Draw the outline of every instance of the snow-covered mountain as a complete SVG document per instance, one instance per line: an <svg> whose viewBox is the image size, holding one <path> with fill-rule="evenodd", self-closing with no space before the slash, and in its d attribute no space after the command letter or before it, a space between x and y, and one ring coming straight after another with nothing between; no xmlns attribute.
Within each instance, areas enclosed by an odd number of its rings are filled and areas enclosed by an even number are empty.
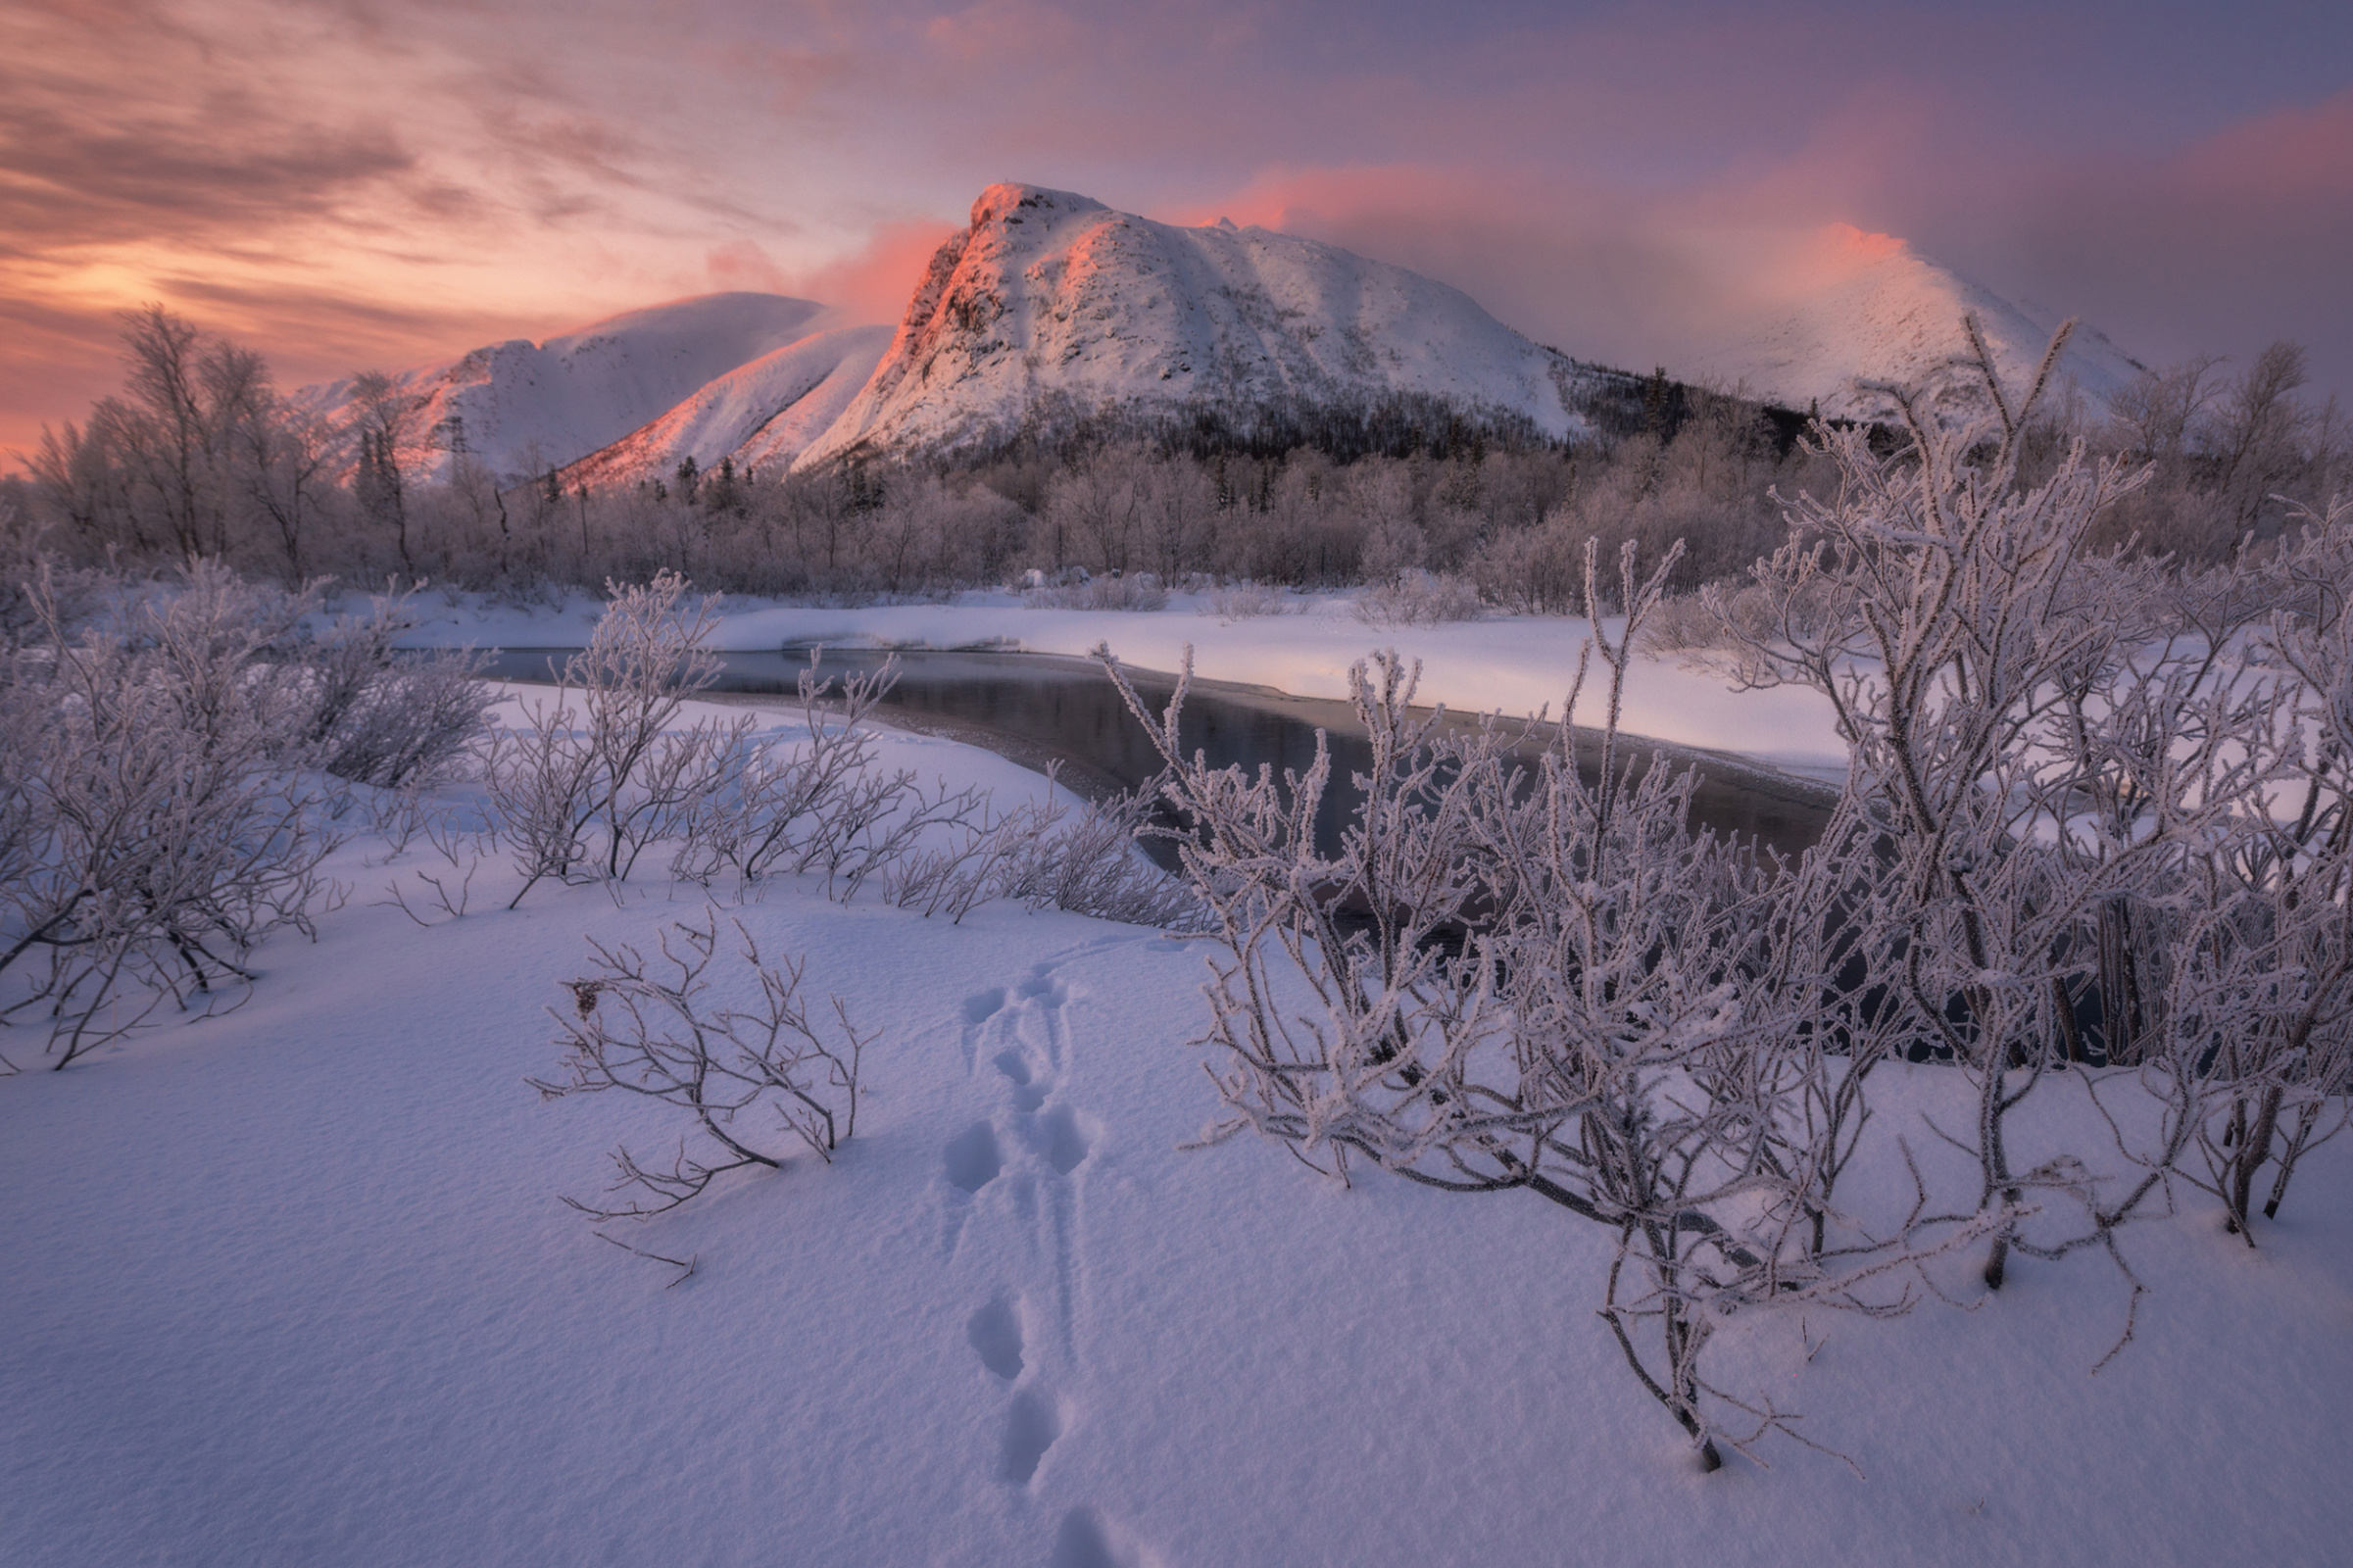
<svg viewBox="0 0 2353 1568"><path fill-rule="evenodd" d="M731 459L741 470L767 470L788 465L832 424L871 375L894 333L888 325L835 327L799 339L711 380L659 417L563 470L564 484L621 485L671 472L687 458L707 471Z"/></svg>
<svg viewBox="0 0 2353 1568"><path fill-rule="evenodd" d="M1228 223L1187 228L1113 211L1085 196L1020 184L997 184L980 194L967 228L941 246L871 380L797 461L804 466L861 450L943 450L1006 434L1047 401L1086 414L1107 406L1339 406L1415 395L1525 417L1555 437L1579 428L1570 363L1498 322L1465 295L1434 280L1311 240Z"/></svg>
<svg viewBox="0 0 2353 1568"><path fill-rule="evenodd" d="M2019 306L1919 254L1901 239L1836 223L1808 240L1803 267L1787 268L1755 308L1699 336L1663 361L1677 378L1744 388L1748 395L1803 411L1816 402L1825 416L1875 418L1889 416L1892 405L1867 383L1917 384L1937 381L1965 343L1960 323L1965 314L1976 313L2005 378L2023 390L2046 347L2057 320L2039 320ZM2132 381L2144 368L2096 330L2080 324L2058 366L2058 379L2103 399Z"/></svg>
<svg viewBox="0 0 2353 1568"><path fill-rule="evenodd" d="M1039 419L1209 409L1247 423L1255 412L1373 409L1402 398L1523 422L1552 437L1575 435L1610 377L1531 341L1447 285L1315 240L1227 222L1189 228L1117 212L1082 195L1012 183L990 186L932 261L897 327L850 324L820 304L765 293L716 293L628 313L544 342L507 341L395 378L422 402L411 472L444 478L462 450L510 481L559 467L566 483L630 484L673 471L683 460L773 472L865 453L944 451L997 441ZM1715 272L1714 308L1666 329L1658 360L1672 374L1832 416L1886 417L1889 407L1870 382L1915 383L1948 373L1964 313L1976 312L2006 373L2023 383L2048 340L2049 324L1887 236L1838 225L1693 258L1695 274ZM2080 328L2061 364L2062 378L2097 398L2125 386L2141 368L2096 331ZM350 407L349 380L299 394L332 418Z"/></svg>
<svg viewBox="0 0 2353 1568"><path fill-rule="evenodd" d="M694 297L612 317L537 345L521 338L479 348L451 363L412 368L393 379L422 401L417 449L403 457L411 471L429 478L445 478L459 451L469 453L502 478L519 478L573 462L634 432L724 375L831 324L824 307L809 301L758 292L729 292ZM331 418L341 418L352 402L352 381L346 380L304 389L301 400Z"/></svg>

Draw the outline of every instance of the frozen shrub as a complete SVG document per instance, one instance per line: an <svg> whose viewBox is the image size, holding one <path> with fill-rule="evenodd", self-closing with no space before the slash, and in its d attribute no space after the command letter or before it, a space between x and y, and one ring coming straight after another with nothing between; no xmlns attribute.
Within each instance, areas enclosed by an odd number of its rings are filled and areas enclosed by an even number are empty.
<svg viewBox="0 0 2353 1568"><path fill-rule="evenodd" d="M1356 601L1354 614L1367 624L1388 627L1436 623L1478 618L1482 612L1478 589L1471 581L1446 573L1436 574L1415 570L1401 573L1393 581L1369 589Z"/></svg>
<svg viewBox="0 0 2353 1568"><path fill-rule="evenodd" d="M753 721L701 720L682 731L671 730L686 699L715 678L719 660L706 646L715 623L714 598L686 606L687 582L675 573L661 572L648 585L608 585L610 603L585 648L564 662L553 696L526 704L523 728L501 735L492 749L489 785L523 879L515 906L543 878L623 880L647 845L685 830L697 806L720 781L725 760ZM602 865L595 864L592 838L602 830Z"/></svg>
<svg viewBox="0 0 2353 1568"><path fill-rule="evenodd" d="M311 639L302 653L315 675L306 736L322 770L352 781L393 790L435 781L450 770L481 730L489 697L479 677L485 660L469 650L404 655L394 649L396 639L415 624L407 610L409 593L390 591L372 599L367 616L340 615Z"/></svg>
<svg viewBox="0 0 2353 1568"><path fill-rule="evenodd" d="M1410 709L1413 677L1392 653L1350 676L1373 758L1337 854L1317 850L1312 824L1331 776L1328 753L1284 778L1212 768L1177 744L1186 681L1159 715L1121 689L1161 753L1184 863L1215 929L1206 1040L1228 1117L1210 1141L1253 1130L1338 1176L1363 1163L1449 1192L1531 1191L1615 1238L1599 1307L1632 1371L1714 1464L1719 1444L1795 1430L1772 1401L1728 1391L1708 1377L1704 1351L1726 1315L1808 1301L1892 1314L1913 1300L1891 1282L1936 1258L1989 1244L1981 1278L1999 1290L2011 1259L2104 1251L2140 1295L2117 1239L2130 1221L2169 1211L2177 1178L2209 1188L2243 1235L2265 1179L2276 1206L2302 1152L2342 1126L2353 1054L2353 630L2344 611L2353 513L2318 516L2271 568L2246 559L2193 575L2085 549L2092 525L2146 475L2071 446L2022 476L2019 453L2065 330L2023 399L2003 385L1972 320L1985 417L1960 420L1923 395L1890 388L1909 441L1883 452L1864 430L1817 432L1837 489L1791 507L1787 541L1740 591L1709 589L1713 635L1687 613L1670 639L1719 649L1744 684L1809 686L1830 703L1849 750L1848 780L1820 844L1793 862L1760 858L1690 826L1691 777L1630 757L1619 734L1623 681L1678 562L1637 580L1630 542L1608 605L1585 544L1586 649L1566 708L1574 711L1592 659L1606 666L1596 768L1583 773L1561 740L1530 763L1501 725L1454 733ZM1925 1129L1974 1167L1946 1194L1870 1113L1875 1065L1896 1056L1944 1065L1971 1112ZM1908 1203L1837 1190L1869 1145L1910 1173ZM2072 1084L2098 1132L2018 1108Z"/></svg>
<svg viewBox="0 0 2353 1568"><path fill-rule="evenodd" d="M1024 594L1024 604L1032 608L1082 610L1154 612L1166 609L1169 596L1157 577L1148 571L1093 577L1074 584L1034 588Z"/></svg>
<svg viewBox="0 0 2353 1568"><path fill-rule="evenodd" d="M1245 580L1213 589L1206 596L1201 612L1228 620L1303 612L1306 607L1305 599L1287 593L1281 586L1260 584Z"/></svg>
<svg viewBox="0 0 2353 1568"><path fill-rule="evenodd" d="M1031 909L1052 908L1133 924L1187 930L1201 929L1202 910L1187 886L1151 863L1137 847L1157 792L1151 790L1072 807L1049 800L991 817L984 805L948 845L909 855L886 880L886 896L895 904L931 915L945 912L956 923L975 906L999 898L1015 900Z"/></svg>
<svg viewBox="0 0 2353 1568"><path fill-rule="evenodd" d="M667 1168L644 1166L624 1145L612 1153L618 1177L610 1192L638 1194L614 1207L564 1200L595 1220L647 1217L688 1202L727 1170L783 1167L787 1145L795 1142L826 1162L856 1131L863 1052L876 1035L856 1030L841 997L830 998L831 1017L811 1017L801 994L806 962L795 958L769 966L741 923L733 924L733 954L759 991L747 1007L730 1006L712 995L722 937L715 910L701 923L675 922L662 933L658 962L631 946L607 947L592 940L593 972L564 982L571 1005L549 1009L564 1051L563 1078L528 1081L547 1099L615 1090L656 1100L684 1112L697 1143L691 1152L684 1141Z"/></svg>
<svg viewBox="0 0 2353 1568"><path fill-rule="evenodd" d="M2023 398L2003 386L1973 319L1965 323L1985 394L1984 416L1956 421L1921 393L1890 389L1909 442L1882 455L1861 429L1820 432L1840 480L1833 500L1799 499L1785 546L1755 567L1751 592L1706 591L1743 684L1807 686L1830 701L1850 753L1848 795L1882 837L1861 962L1907 1020L1916 1053L1953 1063L1977 1100L1974 1125L1952 1137L1980 1165L1979 1213L2036 1200L2041 1218L1997 1229L1983 1274L1998 1289L2013 1251L2048 1259L2090 1247L2115 1254L2117 1227L2165 1203L2170 1182L2222 1104L2264 1090L2272 1067L2242 1047L2282 986L2302 987L2280 949L2284 894L2304 851L2278 847L2266 792L2294 729L2292 683L2255 677L2235 657L2260 598L2229 575L2166 588L2148 565L2085 553L2088 530L2110 507L2147 482L2147 470L2088 458L2078 441L2033 484L2020 476L2021 442L2068 332L2062 327ZM2016 1109L2068 1065L2128 1070L2163 1113L2155 1127L2116 1141L2128 1166L2102 1175L2098 1149L2066 1149L2029 1166L2017 1153Z"/></svg>
<svg viewBox="0 0 2353 1568"><path fill-rule="evenodd" d="M1599 1284L1599 1308L1636 1379L1689 1434L1704 1464L1794 1420L1765 1398L1730 1394L1707 1377L1704 1350L1726 1315L1804 1302L1897 1313L1912 1298L1873 1284L1998 1222L1974 1215L1932 1238L1907 1219L1875 1236L1843 1217L1829 1196L1864 1118L1849 1092L1864 1063L1835 1061L1825 1043L1843 1026L1821 907L1845 867L1824 859L1791 876L1689 825L1692 775L1620 757L1616 726L1629 645L1594 631L1587 648L1608 666L1599 777L1589 780L1559 738L1531 773L1512 760L1514 733L1493 724L1465 736L1411 709L1415 677L1393 653L1351 670L1351 698L1372 749L1361 800L1334 857L1317 851L1313 824L1331 774L1325 750L1305 773L1246 775L1186 757L1176 738L1190 672L1163 712L1153 715L1105 661L1168 766L1160 793L1179 817L1181 857L1218 944L1208 988L1213 1075L1229 1115L1209 1141L1250 1131L1287 1143L1305 1163L1343 1177L1361 1162L1447 1192L1530 1191L1613 1239L1617 1250ZM1658 598L1665 571L1638 582L1629 551L1622 575L1633 633Z"/></svg>
<svg viewBox="0 0 2353 1568"><path fill-rule="evenodd" d="M823 873L828 891L848 903L874 877L887 876L936 831L964 828L986 808L984 797L973 789L924 788L911 770L881 771L873 766L873 743L865 721L898 678L895 660L871 674L852 675L843 684L838 717L825 709L834 684L819 674L821 649L798 680L805 737L796 748L754 735L747 725L729 736L683 824L683 840L673 864L674 874L706 885L724 872L734 875L740 896L772 874Z"/></svg>
<svg viewBox="0 0 2353 1568"><path fill-rule="evenodd" d="M43 636L7 662L0 705L0 1018L43 1018L57 1068L145 1021L164 1002L220 1001L225 988L252 982L245 956L266 934L287 925L304 930L320 890L316 867L332 843L315 821L319 792L296 770L304 758L305 675L282 657L308 601L244 585L223 567L198 563L175 593L143 595L117 616L71 634L45 586L31 600Z"/></svg>

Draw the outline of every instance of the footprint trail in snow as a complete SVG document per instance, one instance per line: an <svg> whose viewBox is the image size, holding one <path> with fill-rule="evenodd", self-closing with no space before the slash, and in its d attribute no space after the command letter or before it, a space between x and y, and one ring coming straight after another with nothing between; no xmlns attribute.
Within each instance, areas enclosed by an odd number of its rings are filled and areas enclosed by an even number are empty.
<svg viewBox="0 0 2353 1568"><path fill-rule="evenodd" d="M984 1112L946 1143L941 1152L941 1248L946 1265L987 1282L961 1327L964 1342L1003 1394L997 1431L980 1451L990 1481L1029 1497L1052 1471L1051 1453L1078 1424L1080 1408L1057 1388L1081 1374L1080 1323L1085 1279L1075 1254L1075 1234L1102 1124L1068 1097L1070 991L1057 972L1067 960L1110 944L1096 943L1041 963L1016 982L974 994L963 1004L963 1052L974 1111ZM1061 1511L1049 1561L1058 1568L1109 1568L1157 1560L1098 1509L1083 1505Z"/></svg>

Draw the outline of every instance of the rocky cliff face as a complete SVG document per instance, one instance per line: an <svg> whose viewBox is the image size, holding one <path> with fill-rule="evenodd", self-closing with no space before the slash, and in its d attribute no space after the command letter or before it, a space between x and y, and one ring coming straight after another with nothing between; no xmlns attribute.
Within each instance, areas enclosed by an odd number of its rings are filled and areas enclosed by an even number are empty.
<svg viewBox="0 0 2353 1568"><path fill-rule="evenodd" d="M1004 183L981 193L967 229L940 247L871 380L799 460L804 466L861 451L953 449L1007 435L1044 405L1069 409L1349 405L1417 396L1523 418L1552 437L1576 430L1569 363L1500 324L1463 294L1422 276L1309 240L1224 224L1190 229L1112 211L1082 195Z"/></svg>

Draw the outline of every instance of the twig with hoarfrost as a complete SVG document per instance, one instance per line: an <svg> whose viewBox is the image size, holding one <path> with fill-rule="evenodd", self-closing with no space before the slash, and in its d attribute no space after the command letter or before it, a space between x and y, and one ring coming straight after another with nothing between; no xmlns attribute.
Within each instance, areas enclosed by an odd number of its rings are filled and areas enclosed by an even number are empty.
<svg viewBox="0 0 2353 1568"><path fill-rule="evenodd" d="M649 1217L688 1202L727 1170L783 1167L787 1157L777 1139L790 1139L827 1162L856 1130L863 1054L877 1032L858 1033L839 996L830 999L832 1019L812 1018L800 996L806 960L790 957L771 967L740 922L731 922L733 966L748 972L760 995L751 1007L733 1007L712 997L723 941L717 911L708 910L702 924L678 921L662 931L658 960L627 945L608 947L592 939L593 972L565 982L572 1004L547 1010L559 1025L565 1076L526 1080L547 1099L615 1090L656 1100L685 1112L693 1124L667 1168L645 1165L623 1145L612 1154L618 1176L609 1193L642 1193L618 1206L564 1200L595 1220Z"/></svg>
<svg viewBox="0 0 2353 1568"><path fill-rule="evenodd" d="M716 623L714 595L688 606L686 580L666 570L645 585L608 585L609 603L586 647L565 662L552 696L525 703L523 727L495 737L487 770L490 789L508 830L523 881L511 908L544 878L623 880L646 846L683 830L754 720L702 719L680 732L673 727L687 698L714 680L720 664L707 645Z"/></svg>

